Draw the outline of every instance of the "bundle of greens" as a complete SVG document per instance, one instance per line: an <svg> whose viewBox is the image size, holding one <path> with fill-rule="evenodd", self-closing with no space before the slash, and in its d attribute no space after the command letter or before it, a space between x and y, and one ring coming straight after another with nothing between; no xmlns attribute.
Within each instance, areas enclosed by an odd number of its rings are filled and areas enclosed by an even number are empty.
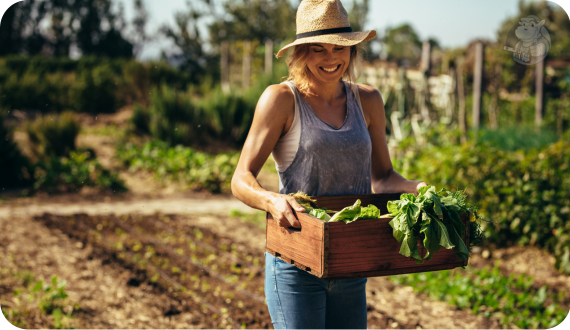
<svg viewBox="0 0 570 330"><path fill-rule="evenodd" d="M394 218L389 223L393 229L393 235L401 245L400 254L412 258L419 264L431 259L442 247L449 249L453 248L459 260L465 260L470 257L469 250L461 238L465 235L465 226L458 215L465 213L469 213L471 223L470 230L472 241L471 246L479 243L482 238L482 233L477 218L476 209L467 204L465 195L463 191L451 193L444 188L437 192L433 186L427 186L419 189L417 197L412 194L402 194L400 200L388 202L388 210ZM427 252L423 259L420 255L417 243L418 236Z"/></svg>
<svg viewBox="0 0 570 330"><path fill-rule="evenodd" d="M305 212L321 220L328 221L332 218L328 214L330 213L335 213L334 211L328 210L325 208L319 208L316 203L316 200L311 199L308 195L300 191L296 192L298 193L292 194L288 194L294 197L299 204L305 209Z"/></svg>
<svg viewBox="0 0 570 330"><path fill-rule="evenodd" d="M380 211L376 206L372 205L365 207L361 207L361 202L358 198L354 205L345 208L338 212L332 211L325 208L319 208L314 200L304 193L300 191L289 195L294 197L299 204L304 208L307 213L319 219L332 222L341 221L348 223L361 219L375 219L380 217ZM333 214L332 219L329 214Z"/></svg>

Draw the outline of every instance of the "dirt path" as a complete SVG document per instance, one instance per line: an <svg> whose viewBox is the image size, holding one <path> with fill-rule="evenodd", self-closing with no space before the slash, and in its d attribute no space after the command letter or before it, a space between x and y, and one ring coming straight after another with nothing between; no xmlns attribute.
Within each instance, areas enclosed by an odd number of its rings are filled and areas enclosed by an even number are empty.
<svg viewBox="0 0 570 330"><path fill-rule="evenodd" d="M161 213L184 214L199 214L228 215L231 210L236 210L246 213L251 213L256 211L233 197L227 196L212 196L208 199L198 199L174 197L141 200L137 200L102 202L88 202L84 201L76 203L34 203L27 205L14 205L8 202L4 205L0 205L0 217L8 218L11 217L36 216L45 213L64 215L79 213L85 213L91 215L116 214L128 214L133 213L146 214Z"/></svg>

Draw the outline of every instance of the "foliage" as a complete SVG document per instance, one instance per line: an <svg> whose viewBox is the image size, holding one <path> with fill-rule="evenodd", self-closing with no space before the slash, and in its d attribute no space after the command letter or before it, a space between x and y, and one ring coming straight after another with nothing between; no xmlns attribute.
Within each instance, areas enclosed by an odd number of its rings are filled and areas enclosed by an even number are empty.
<svg viewBox="0 0 570 330"><path fill-rule="evenodd" d="M422 43L419 37L411 25L406 23L396 27L388 29L388 30L383 38L383 44L386 49L385 52L387 56L387 60L397 62L402 65L406 64L409 66L415 66L419 61L421 54L421 49Z"/></svg>
<svg viewBox="0 0 570 330"><path fill-rule="evenodd" d="M72 45L77 47L83 55L89 55L113 57L133 57L133 43L125 38L127 25L125 21L122 6L115 8L113 0L62 0L48 0L46 1L28 1L16 3L9 8L0 26L0 55L24 53L32 55L47 53L51 55L68 57L71 52Z"/></svg>
<svg viewBox="0 0 570 330"><path fill-rule="evenodd" d="M464 144L455 144L453 135L444 133L434 133L426 139L434 142L426 145L402 145L394 162L395 169L409 179L421 179L433 185L444 186L454 189L465 187L472 202L479 206L479 215L493 221L494 225L482 224L487 239L502 246L514 243L535 245L544 247L555 254L559 268L570 274L570 241L566 238L570 229L570 142L560 141L540 149L512 151L504 151L488 143L477 143L474 139ZM435 137L440 134L440 139Z"/></svg>
<svg viewBox="0 0 570 330"><path fill-rule="evenodd" d="M98 187L112 190L116 192L123 191L127 191L123 181L119 178L117 173L113 173L103 167L96 159L90 158L90 152L77 152L71 151L68 157L52 157L40 161L34 165L34 175L35 181L33 187L35 191L44 191L50 193L59 192L76 191L84 186Z"/></svg>
<svg viewBox="0 0 570 330"><path fill-rule="evenodd" d="M255 85L245 91L233 90L229 93L224 93L219 85L210 89L201 97L194 94L192 90L185 92L177 91L170 87L164 85L159 89L152 89L149 106L135 105L131 121L137 130L142 133L149 134L152 138L168 142L171 146L182 144L191 146L216 141L223 142L230 146L238 146L244 142L250 128L258 99L268 85L278 82L280 75L284 73L285 67L277 66L273 74L263 75L257 80Z"/></svg>
<svg viewBox="0 0 570 330"><path fill-rule="evenodd" d="M257 40L262 42L267 39L271 39L275 42L280 42L294 38L295 24L295 9L290 1L286 0L240 0L238 1L225 1L223 4L223 15L219 15L209 26L209 35L212 37L211 44L218 44L222 41L227 40ZM206 1L202 2L210 2L210 12L215 14L214 2Z"/></svg>
<svg viewBox="0 0 570 330"><path fill-rule="evenodd" d="M434 186L426 186L419 189L417 197L413 194L402 194L399 201L388 201L388 210L394 218L389 224L393 229L393 234L397 241L402 243L399 253L407 257L411 257L419 264L429 260L443 247L447 249L453 249L459 260L465 260L470 257L468 248L462 239L466 232L465 226L460 218L460 214L469 213L473 222L477 219L473 210L466 207L462 195L448 193L446 189L436 191ZM423 258L419 252L417 242L419 236L422 246L428 251Z"/></svg>
<svg viewBox="0 0 570 330"><path fill-rule="evenodd" d="M24 129L27 134L34 153L39 159L45 159L53 156L57 157L66 156L72 151L76 149L75 142L80 130L80 125L75 119L72 113L64 113L60 115L48 115L40 116L33 121L25 123Z"/></svg>
<svg viewBox="0 0 570 330"><path fill-rule="evenodd" d="M135 101L147 105L151 88L166 84L172 88L184 90L198 79L189 72L178 70L164 62L147 62L143 63L132 60L83 57L78 60L44 57L11 56L0 59L0 105L8 109L39 110L43 112L61 112L67 110L96 113L113 112L124 105L131 104Z"/></svg>
<svg viewBox="0 0 570 330"><path fill-rule="evenodd" d="M126 165L131 171L142 170L153 172L156 178L161 180L182 183L195 190L204 190L216 193L229 192L231 180L239 159L239 153L235 152L223 153L212 155L179 145L175 147L170 147L165 142L153 141L140 146L129 143L118 145L115 156Z"/></svg>
<svg viewBox="0 0 570 330"><path fill-rule="evenodd" d="M35 280L35 276L31 273L26 271L20 274L10 274L14 277L19 278L20 285L13 290L13 296L12 303L7 307L3 307L2 312L4 316L9 322L18 327L27 328L41 320L41 325L46 328L58 329L69 328L73 323L72 315L74 308L78 308L78 306L70 306L67 300L68 295L65 291L66 282L58 280L57 276L52 276L50 284Z"/></svg>
<svg viewBox="0 0 570 330"><path fill-rule="evenodd" d="M21 153L14 141L12 132L4 123L6 115L6 112L0 109L0 156L0 174L0 189L10 188L22 185L28 182L30 178L28 172L29 164L26 158ZM26 179L26 174L28 175Z"/></svg>
<svg viewBox="0 0 570 330"><path fill-rule="evenodd" d="M394 276L390 277L391 281L399 285L407 285L433 299L443 300L462 309L471 309L474 314L480 313L488 317L499 318L502 324L508 328L552 328L559 324L566 318L568 311L561 307L563 296L562 292L556 295L550 294L547 285L537 289L533 287L533 278L522 275L516 276L512 274L508 276L502 276L497 264L494 268L473 269L468 266L467 271L457 270L450 270Z"/></svg>
<svg viewBox="0 0 570 330"><path fill-rule="evenodd" d="M482 129L476 137L480 144L488 143L499 149L507 151L513 151L522 149L527 150L534 148L543 148L557 141L558 138L554 132L550 130L544 129L537 131L535 127L516 127L504 127L498 130Z"/></svg>

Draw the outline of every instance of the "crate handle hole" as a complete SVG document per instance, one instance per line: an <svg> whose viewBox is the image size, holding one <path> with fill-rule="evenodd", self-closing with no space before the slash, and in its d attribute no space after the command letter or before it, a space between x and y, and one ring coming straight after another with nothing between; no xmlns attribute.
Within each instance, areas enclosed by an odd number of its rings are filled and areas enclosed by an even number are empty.
<svg viewBox="0 0 570 330"><path fill-rule="evenodd" d="M288 227L286 228L287 230L290 234L293 233L301 232L302 228Z"/></svg>

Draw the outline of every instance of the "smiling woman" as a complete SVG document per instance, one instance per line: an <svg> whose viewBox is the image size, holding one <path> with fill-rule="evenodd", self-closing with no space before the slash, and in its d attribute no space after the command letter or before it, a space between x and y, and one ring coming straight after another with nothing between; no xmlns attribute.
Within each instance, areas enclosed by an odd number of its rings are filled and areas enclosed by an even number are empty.
<svg viewBox="0 0 570 330"><path fill-rule="evenodd" d="M311 74L314 74L309 67L307 60L312 53L320 56L311 56L312 61L319 59L323 62L323 66L319 69L333 73L344 72L341 76L343 80L350 82L356 87L355 83L359 74L360 63L361 59L360 53L361 45L355 45L347 47L330 44L303 44L295 47L294 50L287 59L287 63L289 68L289 74L288 81L294 81L301 92L305 93L309 92L309 78ZM347 68L342 67L342 64L337 64L333 62L338 58ZM338 76L333 75L333 79L339 80ZM332 61L327 64L327 60Z"/></svg>
<svg viewBox="0 0 570 330"><path fill-rule="evenodd" d="M232 193L250 207L269 212L281 227L302 227L292 211L305 212L304 208L289 194L302 191L311 196L351 195L377 193L417 193L417 189L426 183L407 180L393 170L386 142L384 106L379 92L371 87L357 84L358 44L377 35L374 31L352 32L346 11L339 0L302 0L297 13L297 40L278 51L278 58L289 48L295 47L288 59L289 77L284 83L268 87L258 102L252 124L232 180ZM330 280L319 278L266 253L265 294L274 328L367 328L366 296L365 291L366 279ZM271 152L276 162L280 181L280 195L266 190L255 180Z"/></svg>

